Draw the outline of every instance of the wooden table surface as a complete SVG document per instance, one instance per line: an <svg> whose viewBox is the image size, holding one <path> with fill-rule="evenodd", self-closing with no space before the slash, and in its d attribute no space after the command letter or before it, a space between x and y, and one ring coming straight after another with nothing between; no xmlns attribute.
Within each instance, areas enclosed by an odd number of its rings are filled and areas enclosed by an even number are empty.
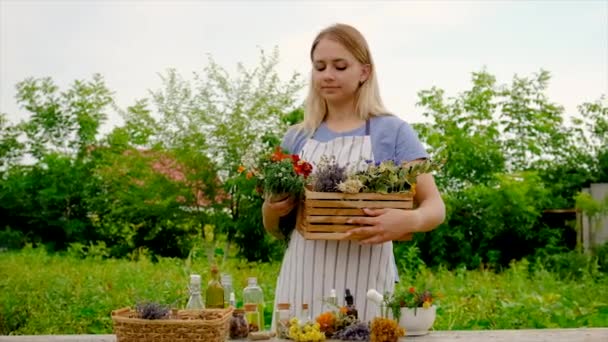
<svg viewBox="0 0 608 342"><path fill-rule="evenodd" d="M436 342L440 341L445 342L483 342L487 341L506 342L535 342L539 341L556 342L608 342L608 328L580 328L578 329L545 329L523 330L487 330L465 331L433 331L429 334L424 336L403 338L399 341L427 342L431 341ZM0 342L116 342L115 335L39 335L37 336L0 336ZM277 342L286 340L273 339L268 341ZM331 339L326 342L332 342Z"/></svg>

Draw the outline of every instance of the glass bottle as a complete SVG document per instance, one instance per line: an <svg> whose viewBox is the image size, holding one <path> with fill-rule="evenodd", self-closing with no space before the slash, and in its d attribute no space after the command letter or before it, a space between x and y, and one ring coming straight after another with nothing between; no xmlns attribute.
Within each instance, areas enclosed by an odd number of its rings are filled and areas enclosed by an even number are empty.
<svg viewBox="0 0 608 342"><path fill-rule="evenodd" d="M346 315L351 316L353 316L356 320L358 317L358 312L354 305L354 299L350 291L350 289L346 289L345 292L345 305L347 309L346 314Z"/></svg>
<svg viewBox="0 0 608 342"><path fill-rule="evenodd" d="M256 277L248 277L248 285L243 291L243 301L244 305L249 304L257 304L257 310L260 315L260 327L263 331L265 326L264 317L264 295L262 289L258 286Z"/></svg>
<svg viewBox="0 0 608 342"><path fill-rule="evenodd" d="M260 317L260 313L258 311L258 305L256 304L245 304L245 314L247 321L249 325L249 332L256 332L262 330L261 327L260 321L261 321Z"/></svg>
<svg viewBox="0 0 608 342"><path fill-rule="evenodd" d="M197 274L190 274L190 280L189 289L190 295L189 299L186 305L186 309L204 309L204 306L201 294L201 276Z"/></svg>
<svg viewBox="0 0 608 342"><path fill-rule="evenodd" d="M299 317L299 320L303 323L310 322L311 320L310 314L309 311L309 305L306 303L302 304L302 305Z"/></svg>
<svg viewBox="0 0 608 342"><path fill-rule="evenodd" d="M275 314L276 322L276 334L277 338L281 339L285 339L288 337L290 324L291 315L290 304L288 303L277 303L277 310Z"/></svg>
<svg viewBox="0 0 608 342"><path fill-rule="evenodd" d="M230 322L230 330L229 335L231 339L243 339L248 337L249 332L249 328L248 323L245 316L245 311L242 309L235 309L232 314Z"/></svg>
<svg viewBox="0 0 608 342"><path fill-rule="evenodd" d="M329 297L326 298L326 303L324 304L326 312L327 311L334 311L338 310L338 305L336 291L335 289L331 289Z"/></svg>
<svg viewBox="0 0 608 342"><path fill-rule="evenodd" d="M233 291L232 282L232 276L229 274L224 273L221 277L221 284L224 290L224 301L225 299L224 307L226 307L230 306L229 300L230 296L230 295Z"/></svg>
<svg viewBox="0 0 608 342"><path fill-rule="evenodd" d="M217 308L221 309L224 308L224 290L220 282L219 277L219 273L217 267L213 266L211 270L211 279L208 284L206 292L206 308Z"/></svg>

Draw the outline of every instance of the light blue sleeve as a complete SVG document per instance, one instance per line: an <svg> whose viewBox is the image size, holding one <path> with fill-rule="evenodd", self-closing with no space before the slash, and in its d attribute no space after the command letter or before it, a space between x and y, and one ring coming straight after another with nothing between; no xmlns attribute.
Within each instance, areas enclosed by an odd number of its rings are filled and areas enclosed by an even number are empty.
<svg viewBox="0 0 608 342"><path fill-rule="evenodd" d="M280 147L292 154L300 154L306 140L306 134L304 130L300 130L295 126L291 126L283 137Z"/></svg>
<svg viewBox="0 0 608 342"><path fill-rule="evenodd" d="M411 125L399 118L393 115L374 117L371 123L371 128L372 144L375 161L393 160L398 163L419 159L428 158L428 154Z"/></svg>
<svg viewBox="0 0 608 342"><path fill-rule="evenodd" d="M395 160L400 163L404 161L410 161L418 159L427 159L429 156L424 147L420 141L416 132L411 125L404 121L397 132L395 154Z"/></svg>

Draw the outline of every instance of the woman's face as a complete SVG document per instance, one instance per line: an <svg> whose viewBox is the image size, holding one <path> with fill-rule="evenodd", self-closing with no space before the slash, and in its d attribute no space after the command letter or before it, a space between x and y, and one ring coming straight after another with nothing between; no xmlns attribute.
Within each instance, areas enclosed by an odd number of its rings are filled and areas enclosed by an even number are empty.
<svg viewBox="0 0 608 342"><path fill-rule="evenodd" d="M341 103L352 100L359 86L359 82L365 82L369 74L370 66L362 64L343 46L339 43L330 39L322 38L316 46L312 55L313 59L312 61L313 65L312 74L313 86L322 97L327 101L331 103Z"/></svg>

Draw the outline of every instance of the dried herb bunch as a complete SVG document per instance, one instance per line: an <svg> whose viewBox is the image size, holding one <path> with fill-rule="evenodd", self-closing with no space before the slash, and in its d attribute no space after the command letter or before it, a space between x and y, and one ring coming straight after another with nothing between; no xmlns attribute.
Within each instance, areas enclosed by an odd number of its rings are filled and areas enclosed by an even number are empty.
<svg viewBox="0 0 608 342"><path fill-rule="evenodd" d="M312 187L313 191L322 192L339 192L338 185L347 179L347 166L339 166L334 156L329 157L327 156L322 156L316 166L316 171L310 178L310 184Z"/></svg>
<svg viewBox="0 0 608 342"><path fill-rule="evenodd" d="M395 320L381 317L375 317L371 323L370 342L397 342L399 338L405 335L405 330L399 326Z"/></svg>
<svg viewBox="0 0 608 342"><path fill-rule="evenodd" d="M385 193L392 193L415 192L416 181L419 175L439 170L444 163L428 159L423 161L405 162L399 163L393 160L387 160L375 163L369 162L366 170L358 172L348 177L348 181L356 180L362 184L361 192Z"/></svg>
<svg viewBox="0 0 608 342"><path fill-rule="evenodd" d="M136 304L136 311L138 314L139 318L152 320L161 319L168 319L170 315L170 308L161 304L153 302L144 302Z"/></svg>
<svg viewBox="0 0 608 342"><path fill-rule="evenodd" d="M425 173L430 173L438 170L443 166L443 162L428 159L423 161L403 162L399 163L393 160L389 160L374 162L360 160L355 166L363 164L363 168L359 167L349 169L349 165L339 166L334 157L322 156L316 168L316 172L309 178L308 184L313 191L324 192L339 192L355 194L360 192L380 194L414 192L418 176Z"/></svg>

